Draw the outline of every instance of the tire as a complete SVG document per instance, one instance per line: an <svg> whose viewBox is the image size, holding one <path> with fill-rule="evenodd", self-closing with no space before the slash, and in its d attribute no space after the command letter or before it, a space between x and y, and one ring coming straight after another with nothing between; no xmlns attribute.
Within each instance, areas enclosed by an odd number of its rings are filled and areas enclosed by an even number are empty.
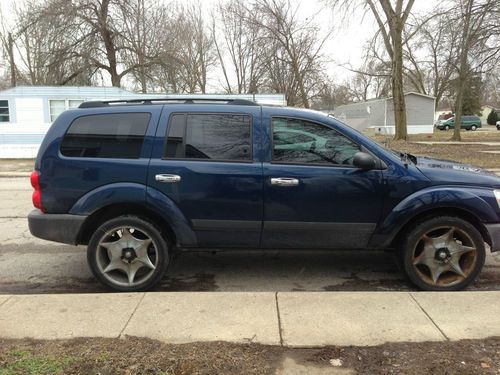
<svg viewBox="0 0 500 375"><path fill-rule="evenodd" d="M475 131L477 130L477 126L476 125L472 125L470 128L470 130Z"/></svg>
<svg viewBox="0 0 500 375"><path fill-rule="evenodd" d="M445 125L444 128L445 131L449 131L450 130L450 126L449 125Z"/></svg>
<svg viewBox="0 0 500 375"><path fill-rule="evenodd" d="M160 281L166 272L169 262L169 242L162 234L161 230L152 223L142 218L135 216L120 216L103 223L92 236L89 242L87 252L87 261L94 276L107 287L117 292L136 292L150 289Z"/></svg>
<svg viewBox="0 0 500 375"><path fill-rule="evenodd" d="M470 223L460 218L451 216L430 217L418 223L410 229L401 244L401 260L404 271L411 282L421 290L432 291L455 291L465 289L480 273L485 261L485 250L484 241L479 231ZM454 268L457 263L459 268Z"/></svg>

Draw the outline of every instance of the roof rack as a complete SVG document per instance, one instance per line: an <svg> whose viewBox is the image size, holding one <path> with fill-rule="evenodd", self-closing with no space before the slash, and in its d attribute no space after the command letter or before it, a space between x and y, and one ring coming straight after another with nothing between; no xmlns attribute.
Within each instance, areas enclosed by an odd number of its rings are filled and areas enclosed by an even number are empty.
<svg viewBox="0 0 500 375"><path fill-rule="evenodd" d="M248 106L260 106L256 102L242 99L231 99L209 98L146 98L144 99L125 99L105 101L90 101L80 104L79 108L91 108L112 106L119 105L128 105L139 104L143 105L160 104L189 104L212 103Z"/></svg>

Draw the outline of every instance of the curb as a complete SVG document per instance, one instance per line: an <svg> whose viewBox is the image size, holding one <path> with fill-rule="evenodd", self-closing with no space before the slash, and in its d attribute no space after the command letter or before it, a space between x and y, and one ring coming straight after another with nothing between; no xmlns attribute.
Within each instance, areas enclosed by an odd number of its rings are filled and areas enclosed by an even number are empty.
<svg viewBox="0 0 500 375"><path fill-rule="evenodd" d="M31 172L0 172L0 178L14 178L25 177L29 177L31 176Z"/></svg>

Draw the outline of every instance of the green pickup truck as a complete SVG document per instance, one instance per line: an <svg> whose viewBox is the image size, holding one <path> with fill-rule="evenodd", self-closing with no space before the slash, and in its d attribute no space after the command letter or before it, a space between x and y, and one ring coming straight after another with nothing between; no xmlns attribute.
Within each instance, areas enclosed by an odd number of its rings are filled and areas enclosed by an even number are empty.
<svg viewBox="0 0 500 375"><path fill-rule="evenodd" d="M481 119L477 116L462 116L461 121L461 129L471 130L474 131L481 127ZM453 117L449 119L436 125L436 128L440 130L447 130L454 129L455 125L455 118Z"/></svg>

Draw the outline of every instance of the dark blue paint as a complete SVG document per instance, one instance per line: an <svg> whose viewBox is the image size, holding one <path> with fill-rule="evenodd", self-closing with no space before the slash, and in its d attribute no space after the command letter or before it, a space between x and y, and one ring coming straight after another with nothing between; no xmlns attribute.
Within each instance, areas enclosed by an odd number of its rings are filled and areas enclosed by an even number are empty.
<svg viewBox="0 0 500 375"><path fill-rule="evenodd" d="M314 112L291 108L200 104L165 105L143 105L77 109L64 112L53 124L43 141L36 163L42 190L42 201L47 213L65 213L87 215L114 204L142 205L164 219L176 236L179 246L188 247L378 247L386 247L409 220L429 210L450 208L468 213L484 223L500 223L500 211L492 190L500 188L500 178L484 171L455 163L419 157L417 165L402 163L401 158L365 136L334 119ZM245 163L162 159L169 118L172 113L242 113L252 116L253 161ZM386 168L366 171L353 168L275 164L271 162L270 116L285 116L320 122L340 132L359 144L382 161ZM59 151L62 137L73 120L81 115L110 113L149 112L151 117L140 159L131 160L63 157ZM298 187L278 187L270 184L270 177L295 177L301 181ZM178 174L182 182L175 184L158 183L155 174Z"/></svg>

